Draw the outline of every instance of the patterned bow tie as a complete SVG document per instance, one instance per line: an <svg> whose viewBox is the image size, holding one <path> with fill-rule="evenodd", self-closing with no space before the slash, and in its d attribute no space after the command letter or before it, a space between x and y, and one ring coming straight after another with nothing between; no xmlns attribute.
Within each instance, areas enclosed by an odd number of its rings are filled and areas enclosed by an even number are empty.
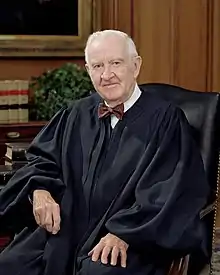
<svg viewBox="0 0 220 275"><path fill-rule="evenodd" d="M103 103L101 103L99 104L98 113L98 117L101 118L106 117L112 114L113 114L120 120L121 120L124 114L124 105L123 103L118 105L113 108L109 107Z"/></svg>

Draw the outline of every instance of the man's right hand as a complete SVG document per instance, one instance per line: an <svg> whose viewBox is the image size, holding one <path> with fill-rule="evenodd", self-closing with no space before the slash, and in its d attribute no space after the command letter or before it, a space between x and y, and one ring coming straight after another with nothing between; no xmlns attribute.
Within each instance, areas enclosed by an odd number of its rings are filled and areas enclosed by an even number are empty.
<svg viewBox="0 0 220 275"><path fill-rule="evenodd" d="M37 224L41 227L45 228L47 231L53 233L51 234L56 234L60 229L60 208L58 204L54 200L49 192L45 190L35 190L33 193L33 213Z"/></svg>

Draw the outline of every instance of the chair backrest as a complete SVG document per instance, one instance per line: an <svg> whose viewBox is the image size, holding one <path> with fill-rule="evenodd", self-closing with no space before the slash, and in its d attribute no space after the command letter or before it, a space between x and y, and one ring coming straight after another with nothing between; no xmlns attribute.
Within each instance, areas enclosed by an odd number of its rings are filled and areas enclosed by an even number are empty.
<svg viewBox="0 0 220 275"><path fill-rule="evenodd" d="M200 148L204 164L205 169L209 183L214 190L216 190L216 178L218 163L218 154L220 142L220 93L203 92L191 91L180 87L167 84L153 83L139 85L141 89L148 92L153 93L176 105L181 108L184 112L192 128L195 135L195 138Z"/></svg>
<svg viewBox="0 0 220 275"><path fill-rule="evenodd" d="M216 198L217 184L217 178L219 158L220 132L220 95L219 93L191 91L177 86L159 83L148 83L140 85L140 88L144 91L152 93L180 107L184 112L192 129L200 149L208 181L213 191L210 197L209 203L213 202ZM214 213L206 219L208 235L208 245L209 257L211 257L212 247L212 241L213 223Z"/></svg>

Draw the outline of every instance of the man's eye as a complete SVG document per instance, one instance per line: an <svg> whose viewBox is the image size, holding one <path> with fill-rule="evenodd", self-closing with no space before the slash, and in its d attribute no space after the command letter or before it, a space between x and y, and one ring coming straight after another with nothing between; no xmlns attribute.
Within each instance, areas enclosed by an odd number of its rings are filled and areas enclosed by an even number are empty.
<svg viewBox="0 0 220 275"><path fill-rule="evenodd" d="M113 65L117 66L121 64L120 63L119 61L115 61L114 60Z"/></svg>
<svg viewBox="0 0 220 275"><path fill-rule="evenodd" d="M98 69L101 68L101 65L99 64L97 64L93 66L94 69Z"/></svg>

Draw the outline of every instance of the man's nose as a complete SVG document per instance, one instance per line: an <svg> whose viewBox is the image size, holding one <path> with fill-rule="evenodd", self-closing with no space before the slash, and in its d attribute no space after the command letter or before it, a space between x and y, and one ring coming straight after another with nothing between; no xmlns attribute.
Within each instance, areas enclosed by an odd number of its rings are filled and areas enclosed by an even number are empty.
<svg viewBox="0 0 220 275"><path fill-rule="evenodd" d="M104 68L104 70L101 76L103 78L101 79L107 80L111 79L114 75L114 74L110 68L111 67L108 67Z"/></svg>

